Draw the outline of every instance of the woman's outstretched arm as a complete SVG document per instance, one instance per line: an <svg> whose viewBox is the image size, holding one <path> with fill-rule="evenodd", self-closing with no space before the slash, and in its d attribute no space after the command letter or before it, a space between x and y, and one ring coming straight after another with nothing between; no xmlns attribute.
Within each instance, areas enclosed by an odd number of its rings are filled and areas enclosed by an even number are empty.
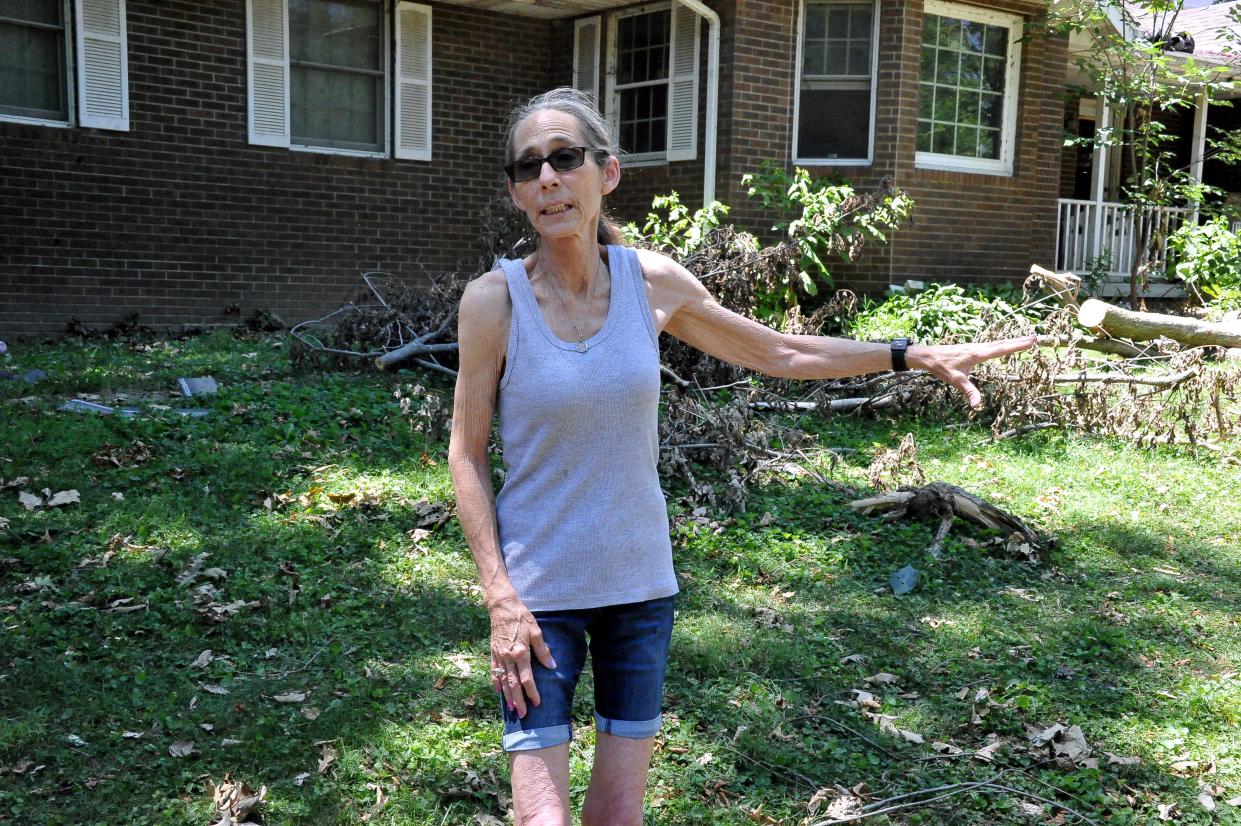
<svg viewBox="0 0 1241 826"><path fill-rule="evenodd" d="M642 251L640 258L656 323L664 331L717 358L770 375L796 379L818 379L841 378L892 369L890 344L861 342L843 338L783 334L722 307L689 271L663 255ZM983 361L1031 348L1037 342L1034 335L995 342L953 345L910 345L906 355L907 367L926 371L958 389L972 408L981 405L981 393L969 378L972 368Z"/></svg>

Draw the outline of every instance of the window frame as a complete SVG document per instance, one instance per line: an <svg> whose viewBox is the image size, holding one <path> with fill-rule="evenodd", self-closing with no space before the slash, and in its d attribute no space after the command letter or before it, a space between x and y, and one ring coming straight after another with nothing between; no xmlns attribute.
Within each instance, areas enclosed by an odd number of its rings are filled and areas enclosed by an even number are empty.
<svg viewBox="0 0 1241 826"><path fill-rule="evenodd" d="M870 91L870 114L868 128L867 153L865 158L821 158L802 156L798 144L800 124L806 16L806 5L831 5L859 6L869 4L856 0L829 0L822 2L800 0L796 46L792 133L792 157L795 164L807 166L867 166L873 164L877 103L878 51L880 11L878 0L869 0L872 10L870 46L870 67L868 80ZM859 76L833 76L834 80L814 81L820 83L836 83L859 82Z"/></svg>
<svg viewBox="0 0 1241 826"><path fill-rule="evenodd" d="M623 89L619 88L616 80L618 63L617 36L621 19L666 11L669 15L669 34L667 76L661 81L648 81L641 84L628 84L623 88L636 88L641 85L652 86L662 82L669 91L666 100L671 101L672 69L673 12L671 0L665 0L611 12L608 16L607 33L607 61L606 65L608 116L614 134L620 135L620 94ZM634 167L668 165L668 134L670 130L671 113L670 106L665 109L665 149L659 152L625 154L625 166Z"/></svg>
<svg viewBox="0 0 1241 826"><path fill-rule="evenodd" d="M1021 60L1021 41L1024 21L1020 15L969 6L945 0L926 0L923 13L960 20L1007 27L1009 33L1003 111L1000 132L1000 155L999 159L971 158L919 150L915 150L915 168L933 170L965 172L1013 177L1016 150ZM918 69L918 96L914 99L921 105L921 73ZM918 58L923 54L920 31ZM917 120L915 116L915 144L916 148Z"/></svg>
<svg viewBox="0 0 1241 826"><path fill-rule="evenodd" d="M390 41L393 27L391 0L369 0L379 7L380 30L380 62L382 66L381 99L377 105L377 133L380 137L380 147L375 150L298 143L293 134L293 113L295 105L293 95L293 73L296 65L292 55L291 13L288 0L284 0L287 25L290 31L288 43L288 125L289 151L368 158L393 158L392 122L393 92L394 78L391 63L392 59Z"/></svg>
<svg viewBox="0 0 1241 826"><path fill-rule="evenodd" d="M60 0L62 27L62 66L63 74L61 78L62 88L65 94L66 118L62 120L30 115L22 115L0 110L0 122L6 122L62 128L71 128L76 126L76 74L74 60L76 53L75 35L77 22L72 12L73 0Z"/></svg>

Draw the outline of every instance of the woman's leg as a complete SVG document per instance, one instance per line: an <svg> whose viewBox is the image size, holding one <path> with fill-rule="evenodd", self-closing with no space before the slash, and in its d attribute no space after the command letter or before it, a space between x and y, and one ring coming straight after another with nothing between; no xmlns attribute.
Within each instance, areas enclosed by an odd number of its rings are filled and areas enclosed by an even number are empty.
<svg viewBox="0 0 1241 826"><path fill-rule="evenodd" d="M570 826L569 779L569 744L564 743L550 747L509 753L514 808L517 826Z"/></svg>
<svg viewBox="0 0 1241 826"><path fill-rule="evenodd" d="M643 803L654 738L632 739L597 731L595 752L590 782L582 813L582 826L641 826L643 819Z"/></svg>

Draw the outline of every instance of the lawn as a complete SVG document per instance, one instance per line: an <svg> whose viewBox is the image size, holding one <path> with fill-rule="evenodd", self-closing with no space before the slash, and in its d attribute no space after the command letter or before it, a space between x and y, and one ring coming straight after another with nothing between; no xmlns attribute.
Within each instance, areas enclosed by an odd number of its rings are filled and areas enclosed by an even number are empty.
<svg viewBox="0 0 1241 826"><path fill-rule="evenodd" d="M431 395L447 404L450 384L418 374L296 372L283 338L212 335L177 341L81 341L11 348L0 369L47 371L40 383L0 382L0 822L50 824L213 824L212 786L230 780L266 789L264 823L454 824L503 820L507 769L487 679L487 620L452 504L445 443L425 439L419 407ZM756 490L745 514L693 513L667 479L681 585L663 732L657 743L647 802L649 823L812 824L871 805L864 823L1241 823L1241 471L1237 450L1139 449L1120 442L1046 432L995 444L983 425L912 419L803 418L799 423L844 458L819 467L829 484L790 474ZM1056 542L1041 563L1023 562L987 533L958 523L940 561L926 555L934 525L859 516L846 503L872 492L864 479L871 459L913 432L927 478L955 483L1019 515ZM593 742L587 678L576 709L572 783L580 805ZM134 417L58 410L73 397L140 408ZM178 397L177 376L216 377L221 392L198 400ZM894 597L888 577L908 563L923 572L915 591ZM1079 727L1088 754L1063 734L1040 747L1029 736L1058 724ZM405 412L398 396L414 381L424 385ZM81 500L53 507L49 498L73 489Z"/></svg>

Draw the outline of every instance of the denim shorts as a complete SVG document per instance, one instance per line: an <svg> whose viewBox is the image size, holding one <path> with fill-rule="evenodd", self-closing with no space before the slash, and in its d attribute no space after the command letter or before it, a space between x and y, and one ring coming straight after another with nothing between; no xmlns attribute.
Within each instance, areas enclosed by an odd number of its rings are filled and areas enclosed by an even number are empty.
<svg viewBox="0 0 1241 826"><path fill-rule="evenodd" d="M571 716L574 693L589 651L595 684L595 718L597 730L626 738L641 739L654 736L661 726L662 693L674 615L674 598L670 596L642 602L588 609L533 612L557 666L549 670L532 657L533 676L542 702L536 707L528 702L524 719L507 708L501 695L504 724L503 749L508 752L545 748L570 741L572 734Z"/></svg>

